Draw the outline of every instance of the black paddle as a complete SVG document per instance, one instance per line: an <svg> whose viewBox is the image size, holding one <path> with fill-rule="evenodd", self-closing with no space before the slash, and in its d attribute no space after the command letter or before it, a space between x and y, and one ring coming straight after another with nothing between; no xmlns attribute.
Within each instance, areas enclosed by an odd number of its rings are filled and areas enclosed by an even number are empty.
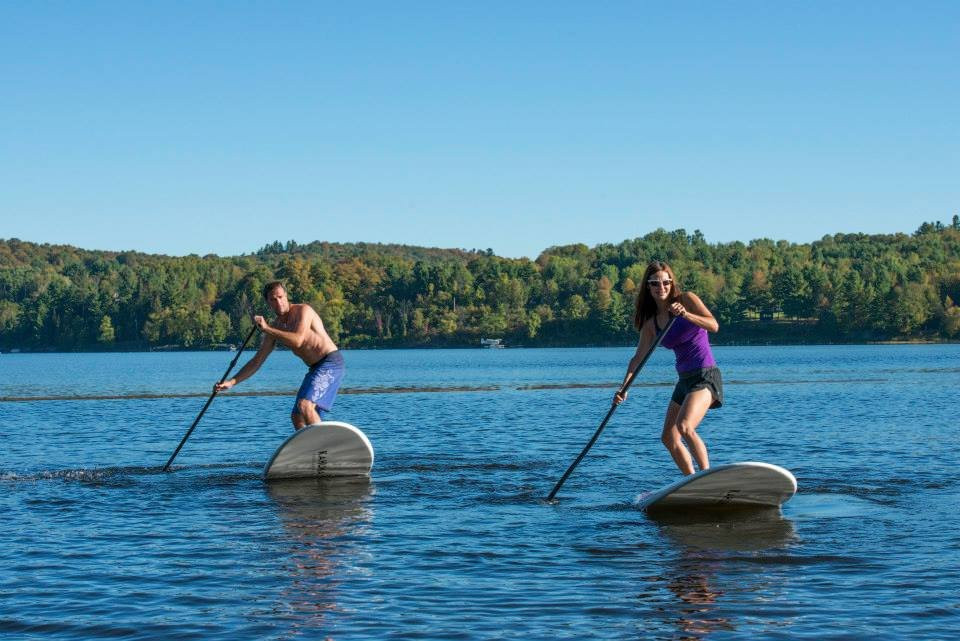
<svg viewBox="0 0 960 641"><path fill-rule="evenodd" d="M216 387L208 399L200 412L167 462L161 470L166 472L191 434L210 405L217 392ZM251 329L236 355L230 363L219 383L223 383L226 379L237 362L241 354L257 329L255 324Z"/></svg>
<svg viewBox="0 0 960 641"><path fill-rule="evenodd" d="M557 483L546 499L549 501L553 499L566 480L597 440L618 406L617 402L613 402L610 409L597 430L586 446L575 460L569 467ZM637 376L640 371L661 341L663 337L672 326L677 317L672 317L663 331L658 334L655 340L641 361L634 369L624 385L621 391L626 392Z"/></svg>

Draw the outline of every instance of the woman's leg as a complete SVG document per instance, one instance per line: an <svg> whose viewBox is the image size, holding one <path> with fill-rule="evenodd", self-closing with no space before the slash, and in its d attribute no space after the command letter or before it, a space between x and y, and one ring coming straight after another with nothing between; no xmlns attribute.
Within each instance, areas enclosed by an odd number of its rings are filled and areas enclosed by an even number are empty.
<svg viewBox="0 0 960 641"><path fill-rule="evenodd" d="M702 388L689 393L685 398L683 404L679 409L676 425L681 436L691 451L701 470L705 470L710 467L707 449L703 441L696 432L697 428L701 422L713 401L713 396L709 389Z"/></svg>
<svg viewBox="0 0 960 641"><path fill-rule="evenodd" d="M670 453L675 463L684 475L690 474L694 472L692 460L683 440L677 421L681 411L681 406L671 400L667 410L661 440Z"/></svg>

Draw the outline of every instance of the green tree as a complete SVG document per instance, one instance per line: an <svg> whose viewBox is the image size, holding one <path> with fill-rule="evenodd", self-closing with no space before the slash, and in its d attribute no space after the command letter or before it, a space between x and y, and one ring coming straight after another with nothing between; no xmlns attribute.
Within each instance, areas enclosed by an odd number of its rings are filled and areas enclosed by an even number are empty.
<svg viewBox="0 0 960 641"><path fill-rule="evenodd" d="M115 332L110 315L104 315L101 319L97 341L102 344L113 344L115 340Z"/></svg>
<svg viewBox="0 0 960 641"><path fill-rule="evenodd" d="M230 334L231 328L231 320L229 315L223 310L218 310L213 314L210 332L210 340L215 343L221 343L227 340Z"/></svg>
<svg viewBox="0 0 960 641"><path fill-rule="evenodd" d="M499 337L506 333L509 327L508 321L504 312L500 310L493 310L489 308L482 308L480 312L476 325L481 336L490 337Z"/></svg>
<svg viewBox="0 0 960 641"><path fill-rule="evenodd" d="M897 286L887 295L884 307L886 311L890 330L895 331L903 335L909 335L924 326L934 315L935 311L932 307L931 300L932 291L920 283L907 283L903 286Z"/></svg>
<svg viewBox="0 0 960 641"><path fill-rule="evenodd" d="M617 337L626 333L629 329L632 321L631 314L632 310L629 307L624 297L619 292L612 292L608 304L602 311L600 315L600 324L606 334L610 337Z"/></svg>
<svg viewBox="0 0 960 641"><path fill-rule="evenodd" d="M755 270L746 284L742 296L745 307L759 314L770 314L775 310L773 292L765 272L760 270Z"/></svg>
<svg viewBox="0 0 960 641"><path fill-rule="evenodd" d="M7 300L0 300L0 337L6 334L12 333L18 325L20 317L20 306L15 302Z"/></svg>
<svg viewBox="0 0 960 641"><path fill-rule="evenodd" d="M542 325L542 317L535 311L531 311L526 316L526 334L528 338L532 339L536 337Z"/></svg>
<svg viewBox="0 0 960 641"><path fill-rule="evenodd" d="M572 294L567 300L561 313L562 318L570 320L579 320L586 319L590 312L590 307L583 297L578 294Z"/></svg>
<svg viewBox="0 0 960 641"><path fill-rule="evenodd" d="M771 289L774 304L779 306L783 313L794 318L810 315L810 296L811 290L800 269L795 266L791 266L775 273L772 280Z"/></svg>
<svg viewBox="0 0 960 641"><path fill-rule="evenodd" d="M960 306L955 305L951 298L947 297L944 303L944 307L942 323L942 333L949 338L954 338L960 335Z"/></svg>

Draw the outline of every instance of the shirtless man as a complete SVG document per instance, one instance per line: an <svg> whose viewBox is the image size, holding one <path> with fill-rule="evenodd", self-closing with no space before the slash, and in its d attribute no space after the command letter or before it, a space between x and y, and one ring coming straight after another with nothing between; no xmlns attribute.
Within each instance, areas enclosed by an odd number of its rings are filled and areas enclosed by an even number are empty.
<svg viewBox="0 0 960 641"><path fill-rule="evenodd" d="M264 334L262 344L254 356L240 370L235 377L213 386L216 391L223 391L252 376L261 366L275 347L278 340L302 359L309 369L297 394L291 417L295 429L321 422L323 412L329 412L332 407L345 370L343 357L325 330L319 316L313 308L306 304L291 304L282 283L276 281L267 284L263 291L265 299L276 315L276 321L271 325L261 316L254 316L253 321Z"/></svg>

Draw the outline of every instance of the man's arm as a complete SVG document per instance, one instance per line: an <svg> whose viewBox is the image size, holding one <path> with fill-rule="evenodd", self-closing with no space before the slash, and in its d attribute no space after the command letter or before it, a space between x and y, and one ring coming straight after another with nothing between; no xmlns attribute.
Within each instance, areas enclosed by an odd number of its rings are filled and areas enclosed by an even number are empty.
<svg viewBox="0 0 960 641"><path fill-rule="evenodd" d="M238 372L234 377L214 386L215 391L222 391L230 388L252 376L260 367L275 347L276 341L272 336L265 334L260 347L254 355Z"/></svg>
<svg viewBox="0 0 960 641"><path fill-rule="evenodd" d="M288 331L274 327L268 324L264 318L260 316L254 317L254 321L265 334L279 340L288 347L295 350L302 347L310 334L313 317L317 316L316 312L308 305L300 304L297 325L293 331Z"/></svg>

